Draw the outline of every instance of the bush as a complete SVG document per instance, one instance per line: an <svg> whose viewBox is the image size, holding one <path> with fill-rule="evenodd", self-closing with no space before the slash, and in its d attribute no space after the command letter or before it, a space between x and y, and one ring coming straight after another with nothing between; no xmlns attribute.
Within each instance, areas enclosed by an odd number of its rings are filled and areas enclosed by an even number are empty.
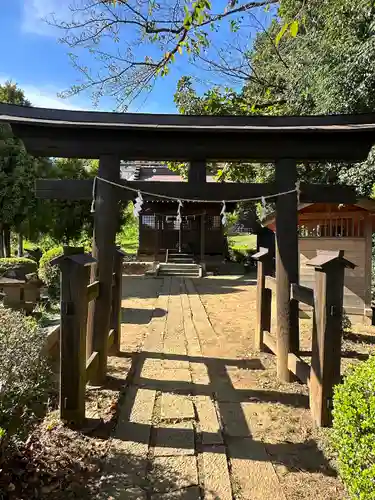
<svg viewBox="0 0 375 500"><path fill-rule="evenodd" d="M375 500L375 356L369 359L352 368L345 378L343 384L336 387L334 398L333 425L332 442L338 457L339 472L350 494L352 499Z"/></svg>
<svg viewBox="0 0 375 500"><path fill-rule="evenodd" d="M0 308L0 442L4 451L4 443L8 445L16 442L20 439L25 437L35 419L42 408L44 409L50 393L52 379L51 370L47 360L42 354L42 350L45 340L45 334L37 327L36 322L19 312L4 308Z"/></svg>
<svg viewBox="0 0 375 500"><path fill-rule="evenodd" d="M232 247L230 248L229 249L229 257L232 262L234 262L246 264L252 264L253 262L251 256L256 253L256 249L250 248L252 249L245 249L233 247Z"/></svg>
<svg viewBox="0 0 375 500"><path fill-rule="evenodd" d="M17 257L15 258L0 258L0 275L1 275L8 271L12 269L23 270L25 274L33 273L37 271L37 264L34 260L27 258Z"/></svg>
<svg viewBox="0 0 375 500"><path fill-rule="evenodd" d="M51 249L44 253L40 261L39 273L39 277L46 285L48 289L48 292L53 299L59 296L60 282L60 271L58 266L51 265L51 260L63 254L63 247L59 246Z"/></svg>

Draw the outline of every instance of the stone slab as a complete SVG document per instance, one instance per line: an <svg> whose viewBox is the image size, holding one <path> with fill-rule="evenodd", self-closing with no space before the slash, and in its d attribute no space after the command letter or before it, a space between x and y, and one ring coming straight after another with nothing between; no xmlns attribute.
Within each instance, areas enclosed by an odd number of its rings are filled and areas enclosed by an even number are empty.
<svg viewBox="0 0 375 500"><path fill-rule="evenodd" d="M161 407L161 418L164 419L192 418L193 419L195 415L194 410L192 399L190 397L182 395L167 393L162 394Z"/></svg>
<svg viewBox="0 0 375 500"><path fill-rule="evenodd" d="M168 338L164 340L164 345L163 352L167 354L169 354L186 355L187 353L184 339L181 338L179 341L177 338Z"/></svg>
<svg viewBox="0 0 375 500"><path fill-rule="evenodd" d="M198 362L192 362L190 366L191 368L191 377L192 379L194 384L199 385L203 385L207 386L207 390L209 389L208 387L210 384L210 379L209 377L207 368L203 362L202 363Z"/></svg>
<svg viewBox="0 0 375 500"><path fill-rule="evenodd" d="M133 455L142 459L146 459L151 430L151 426L155 397L155 391L130 387L125 401L121 407L117 424L113 434L114 442L114 448L124 455Z"/></svg>
<svg viewBox="0 0 375 500"><path fill-rule="evenodd" d="M184 369L166 370L162 368L153 371L153 373L149 373L150 378L146 378L141 377L136 380L136 384L140 387L147 389L151 389L163 392L170 392L177 391L183 393L190 394L192 391L191 375L190 370Z"/></svg>
<svg viewBox="0 0 375 500"><path fill-rule="evenodd" d="M155 431L155 441L154 456L192 455L195 453L194 430L192 422L181 422L176 424L164 423L159 424Z"/></svg>
<svg viewBox="0 0 375 500"><path fill-rule="evenodd" d="M156 391L142 388L137 388L136 394L133 405L131 411L129 421L137 423L151 423L152 417L154 406Z"/></svg>
<svg viewBox="0 0 375 500"><path fill-rule="evenodd" d="M269 457L263 443L249 438L228 438L228 442L232 476L235 483L239 487L240 493L239 497L245 499L257 499L262 500L270 497L274 500L286 500L284 493Z"/></svg>
<svg viewBox="0 0 375 500"><path fill-rule="evenodd" d="M201 348L198 333L195 328L193 320L193 313L190 307L189 299L187 294L181 294L181 300L183 311L184 325L185 335L187 342L187 351L190 356L201 356Z"/></svg>
<svg viewBox="0 0 375 500"><path fill-rule="evenodd" d="M198 479L197 460L195 456L182 455L184 456L162 457L155 457L152 466L149 476L151 482L154 490L159 493L178 490L178 489L187 488L191 486L198 486Z"/></svg>
<svg viewBox="0 0 375 500"><path fill-rule="evenodd" d="M232 491L225 448L224 446L205 446L203 452L204 485L204 496L205 500L215 500L219 498L221 500L232 500Z"/></svg>
<svg viewBox="0 0 375 500"><path fill-rule="evenodd" d="M131 441L114 440L112 440L111 447L107 455L102 475L100 479L101 487L101 491L109 494L103 498L109 498L111 495L118 499L117 495L125 489L132 487L147 485L146 479L148 464L147 460L148 446L144 444Z"/></svg>
<svg viewBox="0 0 375 500"><path fill-rule="evenodd" d="M181 369L186 370L190 370L189 360L179 359L164 359L162 363L162 365L163 369L168 370L179 370Z"/></svg>
<svg viewBox="0 0 375 500"><path fill-rule="evenodd" d="M194 401L198 417L199 427L202 438L202 444L223 444L223 439L214 403L209 396L195 396Z"/></svg>
<svg viewBox="0 0 375 500"><path fill-rule="evenodd" d="M181 489L176 491L165 493L153 495L151 496L151 500L201 500L200 488L194 485L193 487Z"/></svg>
<svg viewBox="0 0 375 500"><path fill-rule="evenodd" d="M162 359L145 359L143 363L143 365L140 371L140 377L145 378L155 379L159 377L160 374L163 370L163 363Z"/></svg>

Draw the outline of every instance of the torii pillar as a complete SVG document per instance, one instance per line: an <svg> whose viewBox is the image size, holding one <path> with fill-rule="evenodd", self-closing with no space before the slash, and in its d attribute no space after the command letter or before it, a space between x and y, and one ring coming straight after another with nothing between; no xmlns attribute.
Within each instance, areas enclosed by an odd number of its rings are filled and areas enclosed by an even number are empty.
<svg viewBox="0 0 375 500"><path fill-rule="evenodd" d="M279 379L286 382L291 381L292 375L288 369L288 352L298 353L299 348L299 309L298 302L291 299L290 293L291 283L299 283L299 261L298 238L298 196L296 190L297 174L296 161L292 159L278 159L275 166L275 179L278 193L292 191L291 193L276 197L276 279L277 345L277 372Z"/></svg>
<svg viewBox="0 0 375 500"><path fill-rule="evenodd" d="M97 180L96 189L92 254L97 261L97 265L92 268L91 281L100 280L100 290L98 298L90 304L88 320L87 351L89 357L93 351L98 351L98 368L90 382L94 385L102 385L105 380L107 368L108 344L108 334L110 327L110 319L112 292L113 265L116 247L115 240L119 219L119 208L117 188L105 182ZM98 176L116 182L120 180L120 158L112 155L100 156Z"/></svg>
<svg viewBox="0 0 375 500"><path fill-rule="evenodd" d="M197 160L190 162L188 174L188 183L207 183L206 160ZM205 215L203 212L200 216L198 230L200 238L200 260L201 264L203 263L205 254Z"/></svg>

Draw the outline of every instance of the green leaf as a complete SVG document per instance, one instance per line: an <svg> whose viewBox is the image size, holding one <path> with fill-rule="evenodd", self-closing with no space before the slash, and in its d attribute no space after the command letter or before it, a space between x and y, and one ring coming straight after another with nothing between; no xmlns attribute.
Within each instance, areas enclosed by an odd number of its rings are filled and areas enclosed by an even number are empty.
<svg viewBox="0 0 375 500"><path fill-rule="evenodd" d="M286 32L289 26L289 23L285 23L277 35L275 39L275 45L278 46L281 40L281 39Z"/></svg>
<svg viewBox="0 0 375 500"><path fill-rule="evenodd" d="M291 36L294 38L297 36L299 29L299 23L297 19L295 19L291 24L289 29L290 31Z"/></svg>

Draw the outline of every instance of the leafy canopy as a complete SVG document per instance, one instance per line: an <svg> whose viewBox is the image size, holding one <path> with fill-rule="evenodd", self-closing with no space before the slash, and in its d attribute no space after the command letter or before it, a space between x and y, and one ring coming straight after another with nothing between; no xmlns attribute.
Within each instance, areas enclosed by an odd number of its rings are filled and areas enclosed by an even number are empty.
<svg viewBox="0 0 375 500"><path fill-rule="evenodd" d="M252 48L245 54L256 78L250 78L245 81L240 90L216 86L199 96L189 75L179 80L175 96L175 103L182 114L288 115L354 113L374 112L375 106L375 41L373 34L375 23L375 3L369 0L333 0L304 2L300 0L281 0L277 14L267 29L259 31ZM366 162L354 165L332 164L313 165L305 164L299 166L300 179L312 182L342 183L355 185L360 195L371 195L375 179L374 153L372 151ZM226 177L235 180L268 180L273 174L273 169L266 165L227 164L224 172Z"/></svg>

